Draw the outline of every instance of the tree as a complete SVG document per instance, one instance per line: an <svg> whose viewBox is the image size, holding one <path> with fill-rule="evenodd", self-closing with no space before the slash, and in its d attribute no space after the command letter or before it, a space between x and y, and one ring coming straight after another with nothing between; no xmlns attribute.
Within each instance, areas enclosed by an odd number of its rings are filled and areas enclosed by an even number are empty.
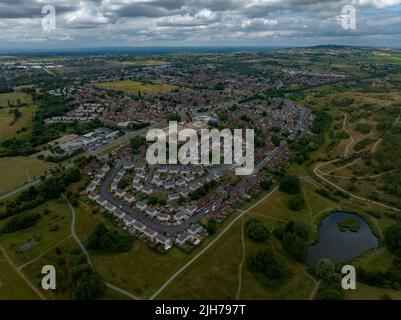
<svg viewBox="0 0 401 320"><path fill-rule="evenodd" d="M216 221L214 219L210 219L207 224L206 227L207 232L211 235L215 233L216 231Z"/></svg>
<svg viewBox="0 0 401 320"><path fill-rule="evenodd" d="M146 141L145 137L141 136L137 135L139 136L134 136L134 137L130 139L131 149L132 147L132 152L135 154L139 152L140 148L144 145L145 145Z"/></svg>
<svg viewBox="0 0 401 320"><path fill-rule="evenodd" d="M291 194L298 194L300 191L300 181L298 177L296 176L284 176L280 182L279 189L284 192Z"/></svg>
<svg viewBox="0 0 401 320"><path fill-rule="evenodd" d="M385 242L388 249L399 257L401 257L401 223L397 223L385 229L384 236Z"/></svg>
<svg viewBox="0 0 401 320"><path fill-rule="evenodd" d="M288 204L289 209L296 211L300 211L304 206L304 199L300 196L296 195L298 196L294 196L289 199Z"/></svg>
<svg viewBox="0 0 401 320"><path fill-rule="evenodd" d="M259 184L262 189L265 190L269 190L271 186L272 183L271 182L269 179L265 179Z"/></svg>
<svg viewBox="0 0 401 320"><path fill-rule="evenodd" d="M330 259L322 258L324 259L320 259L316 266L316 274L319 278L324 279L328 277L334 270L334 266Z"/></svg>
<svg viewBox="0 0 401 320"><path fill-rule="evenodd" d="M247 261L249 270L254 273L258 273L263 275L271 280L282 280L289 277L291 273L286 264L281 260L272 252L267 249L263 249L250 254Z"/></svg>
<svg viewBox="0 0 401 320"><path fill-rule="evenodd" d="M95 271L92 267L87 264L82 264L75 267L71 274L70 279L70 285L72 293L72 297L77 300L94 300L99 299L103 297L106 291L106 287L104 283L100 277Z"/></svg>
<svg viewBox="0 0 401 320"><path fill-rule="evenodd" d="M307 242L296 234L294 233L285 233L282 242L283 248L291 257L300 262L304 262L306 258L308 246Z"/></svg>
<svg viewBox="0 0 401 320"><path fill-rule="evenodd" d="M98 224L94 232L89 235L86 246L90 249L109 252L113 253L122 252L127 252L132 246L133 240L132 236L128 234L115 231L108 230L104 224Z"/></svg>
<svg viewBox="0 0 401 320"><path fill-rule="evenodd" d="M36 224L41 217L41 214L32 212L25 212L27 213L22 213L10 219L4 226L1 231L1 232L6 233L10 233L23 229L30 227Z"/></svg>
<svg viewBox="0 0 401 320"><path fill-rule="evenodd" d="M264 225L261 221L255 218L251 218L253 219L248 220L246 224L245 225L245 232L248 238L256 242L262 242L266 240L269 237L270 233L269 231Z"/></svg>

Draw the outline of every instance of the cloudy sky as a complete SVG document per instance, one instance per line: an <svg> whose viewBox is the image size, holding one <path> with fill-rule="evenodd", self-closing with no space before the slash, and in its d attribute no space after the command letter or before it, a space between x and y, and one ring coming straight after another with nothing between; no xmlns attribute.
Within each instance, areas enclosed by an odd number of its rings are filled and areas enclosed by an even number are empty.
<svg viewBox="0 0 401 320"><path fill-rule="evenodd" d="M74 0L63 1L57 0L0 0L0 49L32 49L108 47L114 46L294 46L325 44L344 44L401 47L401 0L204 0L90 0L86 1ZM356 30L346 30L341 26L342 8L346 5L353 5L356 10ZM44 5L53 5L56 11L56 27L52 30L43 29L42 22L52 21L41 12Z"/></svg>

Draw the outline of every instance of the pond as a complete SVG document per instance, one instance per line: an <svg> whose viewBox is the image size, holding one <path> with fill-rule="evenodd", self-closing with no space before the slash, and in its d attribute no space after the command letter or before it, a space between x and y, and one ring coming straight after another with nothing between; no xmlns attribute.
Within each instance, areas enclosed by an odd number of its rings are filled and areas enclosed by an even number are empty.
<svg viewBox="0 0 401 320"><path fill-rule="evenodd" d="M375 248L378 246L378 241L376 237L372 232L367 222L361 217L355 214L344 212L336 212L332 213L322 220L319 232L320 232L320 238L319 243L310 247L308 251L307 260L307 264L314 267L321 258L328 258L335 264L341 263L361 254L362 253L367 250ZM350 218L359 220L360 226L358 231L354 232L349 230L341 232L339 228L338 223L346 218Z"/></svg>

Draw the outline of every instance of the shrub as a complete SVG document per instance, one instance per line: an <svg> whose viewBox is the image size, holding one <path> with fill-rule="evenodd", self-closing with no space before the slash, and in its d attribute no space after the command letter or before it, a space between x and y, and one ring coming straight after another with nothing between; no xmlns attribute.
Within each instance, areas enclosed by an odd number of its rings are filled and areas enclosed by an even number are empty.
<svg viewBox="0 0 401 320"><path fill-rule="evenodd" d="M99 275L95 272L93 268L86 264L82 264L77 266L72 272L70 278L70 285L72 293L72 297L77 300L94 300L99 299L103 297L106 291L106 287L104 283L101 279Z"/></svg>
<svg viewBox="0 0 401 320"><path fill-rule="evenodd" d="M10 233L23 229L30 227L36 224L41 217L42 216L38 213L28 212L27 213L23 213L13 217L5 224L2 230L3 233Z"/></svg>
<svg viewBox="0 0 401 320"><path fill-rule="evenodd" d="M110 231L106 228L104 224L99 224L93 233L89 235L87 242L87 248L95 250L111 252L115 253L118 252L125 252L129 250L132 246L133 240L132 236L128 234L115 231Z"/></svg>
<svg viewBox="0 0 401 320"><path fill-rule="evenodd" d="M253 218L249 220L248 220L245 225L245 232L248 238L256 242L262 242L269 238L270 233L269 231L260 220Z"/></svg>
<svg viewBox="0 0 401 320"><path fill-rule="evenodd" d="M389 250L395 254L399 257L401 257L401 223L397 223L387 228L384 233L384 237L386 245L389 249Z"/></svg>
<svg viewBox="0 0 401 320"><path fill-rule="evenodd" d="M291 273L289 269L285 263L281 260L272 252L266 249L257 251L249 255L248 260L248 267L251 272L261 274L270 280L282 280L289 277Z"/></svg>
<svg viewBox="0 0 401 320"><path fill-rule="evenodd" d="M284 192L291 194L298 194L300 191L300 181L298 177L296 176L285 176L280 182L279 189Z"/></svg>
<svg viewBox="0 0 401 320"><path fill-rule="evenodd" d="M289 209L296 211L300 211L304 206L304 199L300 196L295 196L291 198L290 198L288 202L288 205Z"/></svg>

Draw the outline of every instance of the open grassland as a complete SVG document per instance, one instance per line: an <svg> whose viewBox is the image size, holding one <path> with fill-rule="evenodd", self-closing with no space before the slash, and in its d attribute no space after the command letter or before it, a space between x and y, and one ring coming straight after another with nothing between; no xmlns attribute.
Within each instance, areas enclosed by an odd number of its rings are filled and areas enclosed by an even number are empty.
<svg viewBox="0 0 401 320"><path fill-rule="evenodd" d="M20 99L21 103L24 103L28 105L32 104L32 99L30 95L22 93L17 93L14 92L10 93L6 93L0 94L0 107L7 107L9 102L12 104L16 104L18 99Z"/></svg>
<svg viewBox="0 0 401 320"><path fill-rule="evenodd" d="M124 64L132 65L145 66L154 66L166 64L166 62L165 61L153 60L146 60L140 61L142 60L138 60L134 61L125 61L121 63Z"/></svg>
<svg viewBox="0 0 401 320"><path fill-rule="evenodd" d="M103 279L111 283L119 286L133 293L142 297L148 296L155 290L188 260L191 256L175 248L165 254L161 254L151 250L144 241L135 240L133 246L128 252L113 254L102 254L91 252L91 257L96 269L101 275ZM84 243L89 235L96 227L101 222L106 223L109 227L113 227L113 223L111 219L101 213L93 214L92 211L93 206L87 205L81 201L80 206L76 211L77 215L77 234Z"/></svg>
<svg viewBox="0 0 401 320"><path fill-rule="evenodd" d="M371 271L378 271L376 270L384 271L388 270L389 267L391 267L392 263L396 256L388 251L385 247L374 250L370 250L359 256L351 260L351 264L357 267L361 267L366 270Z"/></svg>
<svg viewBox="0 0 401 320"><path fill-rule="evenodd" d="M0 258L0 300L34 300L39 298L36 294L23 279L1 255Z"/></svg>
<svg viewBox="0 0 401 320"><path fill-rule="evenodd" d="M21 117L16 120L14 119L14 115L10 113L11 108L5 107L0 108L0 142L14 137L18 137L24 134L24 132L17 133L23 128L29 129L29 125L36 111L37 107L34 105L29 105L31 106L21 107L18 109L21 113Z"/></svg>
<svg viewBox="0 0 401 320"><path fill-rule="evenodd" d="M389 288L381 288L369 286L361 283L356 283L356 290L345 290L345 299L350 300L379 300L383 298L383 295L388 295L391 299L396 300L401 300L401 291L394 290Z"/></svg>
<svg viewBox="0 0 401 320"><path fill-rule="evenodd" d="M30 263L24 266L22 270L30 280L41 292L47 299L70 299L71 297L68 287L69 276L72 269L76 266L76 262L81 251L80 249L73 239L69 238L48 250L43 251L41 255ZM40 284L43 277L41 270L44 265L53 265L57 272L57 290L55 291L42 289Z"/></svg>
<svg viewBox="0 0 401 320"><path fill-rule="evenodd" d="M307 299L314 288L314 281L300 266L285 256L277 242L272 238L261 244L256 244L245 237L242 245L241 228L243 223L239 219L232 228L223 235L221 239L186 270L169 286L161 293L158 299L281 299ZM247 269L246 256L258 249L268 248L274 252L287 263L292 273L292 277L278 286L266 286L258 281L252 273ZM271 229L270 225L271 221L265 220L265 225Z"/></svg>
<svg viewBox="0 0 401 320"><path fill-rule="evenodd" d="M60 199L50 201L30 211L40 213L41 217L35 225L28 228L10 233L4 233L0 235L0 245L7 251L10 258L14 261L16 265L21 265L37 257L47 250L58 244L61 241L67 238L70 234L69 230L70 226L71 214L69 208L61 197ZM0 229L4 226L7 221L13 218L8 218L0 222ZM26 248L27 243L31 246Z"/></svg>
<svg viewBox="0 0 401 320"><path fill-rule="evenodd" d="M0 158L0 195L8 190L15 188L26 182L28 178L27 174L29 175L29 179L39 178L42 174L52 168L54 165L50 163L45 161L39 160L33 157L7 157L3 158Z"/></svg>
<svg viewBox="0 0 401 320"><path fill-rule="evenodd" d="M110 89L126 91L136 93L148 94L167 93L177 88L171 85L160 83L143 83L138 81L126 80L120 80L122 81L117 81L98 83L97 86Z"/></svg>

